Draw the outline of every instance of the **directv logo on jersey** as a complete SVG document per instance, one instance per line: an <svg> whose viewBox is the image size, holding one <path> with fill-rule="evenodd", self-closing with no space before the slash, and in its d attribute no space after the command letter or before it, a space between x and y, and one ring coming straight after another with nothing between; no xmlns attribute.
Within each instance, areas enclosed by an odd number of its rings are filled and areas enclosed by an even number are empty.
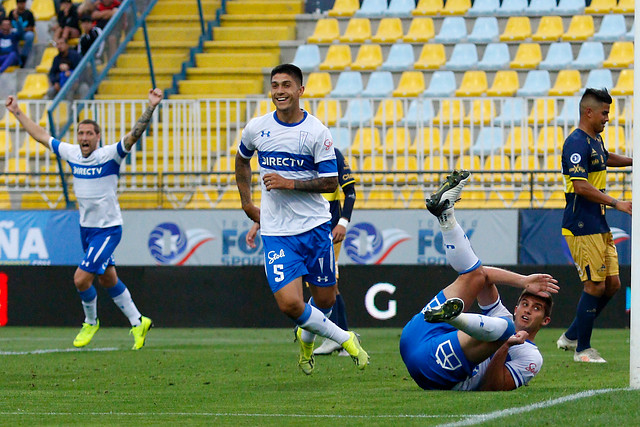
<svg viewBox="0 0 640 427"><path fill-rule="evenodd" d="M305 163L303 159L299 159L276 157L263 157L261 161L261 165L267 167L276 167L280 166L289 167L302 167Z"/></svg>
<svg viewBox="0 0 640 427"><path fill-rule="evenodd" d="M73 175L76 176L100 176L102 172L102 167L93 168L89 167L85 167L73 166Z"/></svg>

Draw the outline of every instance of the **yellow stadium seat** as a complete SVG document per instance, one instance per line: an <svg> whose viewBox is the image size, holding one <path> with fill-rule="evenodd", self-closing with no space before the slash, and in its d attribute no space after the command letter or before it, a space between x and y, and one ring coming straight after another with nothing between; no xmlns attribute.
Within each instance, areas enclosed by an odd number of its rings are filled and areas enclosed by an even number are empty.
<svg viewBox="0 0 640 427"><path fill-rule="evenodd" d="M393 43L397 41L403 37L403 32L402 23L400 18L381 18L376 34L371 38L372 42L377 43Z"/></svg>
<svg viewBox="0 0 640 427"><path fill-rule="evenodd" d="M185 206L185 209L210 209L215 207L217 200L219 196L217 191L204 188L198 188L195 192L191 197Z"/></svg>
<svg viewBox="0 0 640 427"><path fill-rule="evenodd" d="M466 188L461 200L456 203L456 209L481 209L486 207L486 202L485 189L486 188L472 185ZM474 175L471 180L476 179Z"/></svg>
<svg viewBox="0 0 640 427"><path fill-rule="evenodd" d="M228 187L226 191L221 195L217 201L216 205L216 209L241 209L241 202L239 193L236 188Z"/></svg>
<svg viewBox="0 0 640 427"><path fill-rule="evenodd" d="M572 17L568 30L562 35L561 39L565 41L582 41L590 38L595 34L593 17L589 15L577 15Z"/></svg>
<svg viewBox="0 0 640 427"><path fill-rule="evenodd" d="M531 128L527 126L525 127L515 126L510 130L504 149L505 154L510 155L512 154L517 155L524 153L529 153L533 152L533 132Z"/></svg>
<svg viewBox="0 0 640 427"><path fill-rule="evenodd" d="M351 65L352 59L350 46L345 44L331 44L329 47L324 61L318 66L322 70L343 70Z"/></svg>
<svg viewBox="0 0 640 427"><path fill-rule="evenodd" d="M398 155L392 165L391 171L401 171L392 175L387 175L387 183L390 184L394 183L399 184L416 184L418 181L418 174L413 172L417 172L418 168L418 163L415 156L406 156Z"/></svg>
<svg viewBox="0 0 640 427"><path fill-rule="evenodd" d="M564 142L564 133L562 127L558 126L558 127L547 126L539 129L539 132L535 147L535 150L538 154L561 153Z"/></svg>
<svg viewBox="0 0 640 427"><path fill-rule="evenodd" d="M398 100L390 99L386 99L381 101L374 117L374 124L379 126L383 125L390 125L399 122L404 117L402 101Z"/></svg>
<svg viewBox="0 0 640 427"><path fill-rule="evenodd" d="M465 114L465 109L463 104L461 100L451 100L445 99L440 102L440 109L437 116L434 118L433 122L435 125L444 124L458 124L463 121Z"/></svg>
<svg viewBox="0 0 640 427"><path fill-rule="evenodd" d="M562 158L561 154L547 156L543 163L542 169L550 172L541 173L537 175L538 182L543 182L549 184L554 184L561 183L563 179L562 176Z"/></svg>
<svg viewBox="0 0 640 427"><path fill-rule="evenodd" d="M634 62L634 43L632 42L618 41L613 43L610 53L607 59L603 63L604 68L629 68Z"/></svg>
<svg viewBox="0 0 640 427"><path fill-rule="evenodd" d="M564 208L566 204L566 200L564 191L556 190L558 191L552 191L551 193L545 201L542 207L546 209L559 209Z"/></svg>
<svg viewBox="0 0 640 427"><path fill-rule="evenodd" d="M43 99L48 91L49 86L49 82L47 74L39 73L33 73L27 75L24 83L23 88L17 95L19 99Z"/></svg>
<svg viewBox="0 0 640 427"><path fill-rule="evenodd" d="M487 96L513 96L519 88L519 83L517 71L500 70L496 72L492 86L487 91Z"/></svg>
<svg viewBox="0 0 640 427"><path fill-rule="evenodd" d="M536 124L541 125L545 123L550 123L555 117L555 104L554 99L546 99L538 98L534 100L534 104L530 112L528 119L528 123L531 125Z"/></svg>
<svg viewBox="0 0 640 427"><path fill-rule="evenodd" d="M445 65L446 62L445 49L443 44L431 43L425 43L422 48L419 59L414 64L414 68L419 69L437 69Z"/></svg>
<svg viewBox="0 0 640 427"><path fill-rule="evenodd" d="M503 190L494 190L490 191L484 204L484 207L491 209L499 209L510 208L513 204L516 198L515 192L510 190Z"/></svg>
<svg viewBox="0 0 640 427"><path fill-rule="evenodd" d="M275 111L275 106L271 100L267 100L260 100L257 104L255 108L254 113L252 117L253 118L265 115L266 114Z"/></svg>
<svg viewBox="0 0 640 427"><path fill-rule="evenodd" d="M43 192L37 191L39 192L28 192L23 194L21 200L21 209L30 210L64 209L66 205L62 191L49 191Z"/></svg>
<svg viewBox="0 0 640 427"><path fill-rule="evenodd" d="M27 180L27 175L30 171L30 166L28 161L25 157L19 158L11 157L5 164L5 173L10 174L20 174L18 175L8 175L1 178L5 181L0 180L0 183L12 184L16 184L21 185L25 184Z"/></svg>
<svg viewBox="0 0 640 427"><path fill-rule="evenodd" d="M0 120L0 128L4 129L6 127L15 127L18 122L17 121L14 115L7 110L5 108L5 112L3 116ZM18 104L19 108L23 111L27 111L27 106L26 102L19 101Z"/></svg>
<svg viewBox="0 0 640 427"><path fill-rule="evenodd" d="M439 184L442 179L451 172L449 167L449 163L447 158L442 156L428 156L424 158L423 169L427 173L423 174L423 178L426 183L435 183Z"/></svg>
<svg viewBox="0 0 640 427"><path fill-rule="evenodd" d="M316 73L311 73L309 74L305 88L304 96L309 97L317 97L321 98L327 96L332 89L331 78L329 73L325 72L318 72Z"/></svg>
<svg viewBox="0 0 640 427"><path fill-rule="evenodd" d="M50 71L53 61L56 55L57 57L58 52L57 48L53 47L47 47L44 51L40 62L36 68L36 72L41 73L47 73Z"/></svg>
<svg viewBox="0 0 640 427"><path fill-rule="evenodd" d="M406 34L402 37L403 41L408 43L413 42L427 42L433 38L435 34L434 24L432 18L428 17L417 17L412 20L409 28Z"/></svg>
<svg viewBox="0 0 640 427"><path fill-rule="evenodd" d="M488 89L487 79L485 71L470 70L465 72L460 87L455 92L455 96L466 97L474 97L483 95Z"/></svg>
<svg viewBox="0 0 640 427"><path fill-rule="evenodd" d="M474 125L483 124L489 124L491 120L495 117L496 113L494 103L489 99L475 99L472 103L471 108L468 113L464 118L463 122L465 125L476 124Z"/></svg>
<svg viewBox="0 0 640 427"><path fill-rule="evenodd" d="M627 95L633 95L634 91L634 69L626 69L620 71L617 82L615 86L611 91L611 94L616 96Z"/></svg>
<svg viewBox="0 0 640 427"><path fill-rule="evenodd" d="M515 69L530 69L537 68L538 64L542 61L542 55L540 45L537 43L521 43L518 47L514 60L510 62L510 68Z"/></svg>
<svg viewBox="0 0 640 427"><path fill-rule="evenodd" d="M555 41L559 40L564 33L562 17L558 16L545 16L541 18L537 31L532 35L532 41Z"/></svg>
<svg viewBox="0 0 640 427"><path fill-rule="evenodd" d="M333 18L329 18L327 19L319 19L316 24L313 34L307 38L307 43L331 43L339 38L339 27L337 19Z"/></svg>
<svg viewBox="0 0 640 427"><path fill-rule="evenodd" d="M511 182L511 174L505 174L504 171L511 170L511 162L508 156L497 154L487 156L484 163L483 170L489 172L494 172L492 173L482 174L482 182L494 183Z"/></svg>
<svg viewBox="0 0 640 427"><path fill-rule="evenodd" d="M627 122L631 123L633 119L632 115L633 107L633 101L631 102L625 102L625 104L624 108L622 112L618 117L618 123L622 125L626 124ZM613 91L612 89L612 93L613 95Z"/></svg>
<svg viewBox="0 0 640 427"><path fill-rule="evenodd" d="M334 4L333 8L328 11L328 16L352 16L360 7L359 0L336 0Z"/></svg>
<svg viewBox="0 0 640 427"><path fill-rule="evenodd" d="M424 74L420 71L404 71L401 76L397 88L391 93L395 97L415 97L421 94L425 89Z"/></svg>
<svg viewBox="0 0 640 427"><path fill-rule="evenodd" d="M401 155L406 153L415 154L415 151L411 152L409 148L411 140L409 131L403 127L392 127L388 129L384 139L384 152L388 155L392 155L395 153Z"/></svg>
<svg viewBox="0 0 640 427"><path fill-rule="evenodd" d="M481 161L479 156L473 155L467 155L465 156L460 156L456 161L454 169L460 170L461 169L465 169L471 171L482 171L482 166Z"/></svg>
<svg viewBox="0 0 640 427"><path fill-rule="evenodd" d="M36 20L40 20L47 21L56 16L56 11L55 6L53 0L33 0L30 8ZM9 10L6 12L10 12Z"/></svg>
<svg viewBox="0 0 640 427"><path fill-rule="evenodd" d="M530 177L529 175L522 172L534 172L540 169L538 158L536 155L530 154L524 154L516 157L514 165L514 170L521 173L514 173L514 181L519 182L528 181Z"/></svg>
<svg viewBox="0 0 640 427"><path fill-rule="evenodd" d="M18 156L23 157L28 155L30 158L37 157L41 157L45 155L50 150L30 136L26 140L22 145L18 151Z"/></svg>
<svg viewBox="0 0 640 427"><path fill-rule="evenodd" d="M443 0L419 0L419 1L416 7L412 12L412 15L416 16L427 15L437 15L441 13L443 9Z"/></svg>
<svg viewBox="0 0 640 427"><path fill-rule="evenodd" d="M10 136L4 129L0 129L0 158L4 159L7 154L11 152L11 140Z"/></svg>
<svg viewBox="0 0 640 427"><path fill-rule="evenodd" d="M363 208L368 209L391 209L396 207L395 200L395 192L390 189L385 189L381 190L375 189L370 191L363 204Z"/></svg>
<svg viewBox="0 0 640 427"><path fill-rule="evenodd" d="M625 154L626 148L625 134L623 126L607 125L604 130L602 134L603 141L608 151L614 153L621 154Z"/></svg>
<svg viewBox="0 0 640 427"><path fill-rule="evenodd" d="M592 0L590 5L585 8L585 13L590 14L606 14L612 12L613 8L617 6L617 0Z"/></svg>
<svg viewBox="0 0 640 427"><path fill-rule="evenodd" d="M440 152L442 147L442 140L441 138L440 129L436 127L430 128L426 127L421 130L417 130L413 144L409 148L409 153L417 153L422 152L426 155Z"/></svg>
<svg viewBox="0 0 640 427"><path fill-rule="evenodd" d="M568 96L576 94L582 87L580 71L576 70L561 70L558 74L554 85L549 92L549 96Z"/></svg>
<svg viewBox="0 0 640 427"><path fill-rule="evenodd" d="M396 201L397 204L400 204L399 208L410 209L424 209L425 204L425 200L424 193L421 189L417 190L403 190L400 195Z"/></svg>
<svg viewBox="0 0 640 427"><path fill-rule="evenodd" d="M464 15L471 6L471 0L447 0L445 5L441 13L443 15Z"/></svg>
<svg viewBox="0 0 640 427"><path fill-rule="evenodd" d="M355 155L366 155L374 152L378 153L382 153L383 149L381 142L379 130L376 128L370 128L359 128L357 131L351 146L351 152Z"/></svg>
<svg viewBox="0 0 640 427"><path fill-rule="evenodd" d="M338 119L342 116L341 107L339 102L334 100L321 100L318 104L314 115L320 120L324 123L329 126L335 125Z"/></svg>
<svg viewBox="0 0 640 427"><path fill-rule="evenodd" d="M4 210L8 210L12 209L11 198L9 191L3 190L1 191L0 192L0 209Z"/></svg>
<svg viewBox="0 0 640 427"><path fill-rule="evenodd" d="M362 173L360 177L360 181L365 184L383 184L386 180L386 175L383 173L373 173L376 172L382 172L387 171L386 162L384 156L378 156L374 157L370 156L364 157L363 164Z"/></svg>
<svg viewBox="0 0 640 427"><path fill-rule="evenodd" d="M616 13L622 13L626 14L629 13L633 13L635 10L635 0L618 0L618 1L617 5L613 8L613 12Z"/></svg>
<svg viewBox="0 0 640 427"><path fill-rule="evenodd" d="M531 28L530 21L528 17L520 17L512 16L508 18L505 30L499 37L500 41L519 41L524 40L531 37Z"/></svg>
<svg viewBox="0 0 640 427"><path fill-rule="evenodd" d="M356 59L351 65L351 70L374 70L381 66L383 62L382 51L379 44L362 44L359 49Z"/></svg>
<svg viewBox="0 0 640 427"><path fill-rule="evenodd" d="M350 19L344 34L339 37L340 42L347 43L363 43L371 38L371 29L370 20L367 18L354 18Z"/></svg>
<svg viewBox="0 0 640 427"><path fill-rule="evenodd" d="M442 148L442 153L446 155L452 154L457 156L468 152L471 146L471 136L470 129L465 127L465 128L454 127L449 132Z"/></svg>

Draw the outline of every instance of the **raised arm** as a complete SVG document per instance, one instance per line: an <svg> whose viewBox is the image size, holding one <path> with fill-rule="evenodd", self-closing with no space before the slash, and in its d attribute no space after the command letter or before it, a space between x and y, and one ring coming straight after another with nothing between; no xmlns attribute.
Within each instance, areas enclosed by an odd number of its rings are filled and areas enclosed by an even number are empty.
<svg viewBox="0 0 640 427"><path fill-rule="evenodd" d="M126 134L123 140L126 149L128 152L139 139L147 128L155 109L162 99L163 95L162 90L156 88L149 90L149 104L130 132Z"/></svg>
<svg viewBox="0 0 640 427"><path fill-rule="evenodd" d="M37 141L49 148L49 140L51 136L47 131L32 120L19 108L18 102L16 96L10 95L7 99L5 105L8 111L12 113L27 132L32 137Z"/></svg>
<svg viewBox="0 0 640 427"><path fill-rule="evenodd" d="M489 282L499 285L507 285L523 289L526 289L534 294L542 292L553 293L558 293L559 287L557 284L557 280L548 274L540 274L522 275L517 273L494 267L485 266L484 269L487 275Z"/></svg>

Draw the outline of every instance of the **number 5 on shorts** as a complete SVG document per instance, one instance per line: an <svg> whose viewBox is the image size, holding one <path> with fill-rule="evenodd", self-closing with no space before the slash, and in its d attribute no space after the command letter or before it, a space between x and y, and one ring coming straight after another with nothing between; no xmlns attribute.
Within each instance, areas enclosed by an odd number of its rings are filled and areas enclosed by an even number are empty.
<svg viewBox="0 0 640 427"><path fill-rule="evenodd" d="M273 265L273 272L275 276L275 281L279 283L280 282L284 280L283 265L284 264L277 264Z"/></svg>

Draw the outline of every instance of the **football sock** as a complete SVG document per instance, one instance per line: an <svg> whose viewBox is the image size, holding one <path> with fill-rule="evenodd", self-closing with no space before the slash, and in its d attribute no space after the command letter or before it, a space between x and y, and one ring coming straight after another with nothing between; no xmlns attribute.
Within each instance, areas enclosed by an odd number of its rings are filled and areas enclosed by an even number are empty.
<svg viewBox="0 0 640 427"><path fill-rule="evenodd" d="M515 333L515 327L513 321L507 317L492 317L474 313L462 313L447 323L475 338L481 341L490 342L501 340L505 340Z"/></svg>
<svg viewBox="0 0 640 427"><path fill-rule="evenodd" d="M453 227L448 229L442 228L443 244L445 248L447 262L459 273L463 274L473 270L480 265L479 259L473 250L467 237L460 225L456 223Z"/></svg>
<svg viewBox="0 0 640 427"><path fill-rule="evenodd" d="M578 341L576 352L579 352L591 347L590 340L594 322L596 316L599 298L591 295L583 291L577 307L576 322L577 337Z"/></svg>
<svg viewBox="0 0 640 427"><path fill-rule="evenodd" d="M596 312L596 318L600 314L603 309L611 299L613 297L604 295L600 297L599 296Z"/></svg>
<svg viewBox="0 0 640 427"><path fill-rule="evenodd" d="M85 318L84 322L92 325L96 325L97 321L97 292L94 286L90 286L87 290L83 291L77 291L81 299Z"/></svg>
<svg viewBox="0 0 640 427"><path fill-rule="evenodd" d="M565 333L565 338L572 340L576 340L578 335L577 328L577 317L576 317L568 329ZM598 298L598 303L595 316L597 318L603 309L611 299L612 297L604 295Z"/></svg>
<svg viewBox="0 0 640 427"><path fill-rule="evenodd" d="M141 315L132 299L130 292L122 281L119 278L117 284L113 287L106 289L114 302L123 313L129 320L132 326L139 326L141 323Z"/></svg>
<svg viewBox="0 0 640 427"><path fill-rule="evenodd" d="M346 313L344 301L341 294L336 294L336 303L334 304L332 313L329 319L331 320L343 330L349 330L348 326Z"/></svg>
<svg viewBox="0 0 640 427"><path fill-rule="evenodd" d="M348 333L340 328L326 317L319 309L307 303L303 314L297 319L295 321L298 326L303 329L301 336L302 340L309 343L312 342L305 339L305 331L328 338L341 344L347 341L351 337Z"/></svg>

